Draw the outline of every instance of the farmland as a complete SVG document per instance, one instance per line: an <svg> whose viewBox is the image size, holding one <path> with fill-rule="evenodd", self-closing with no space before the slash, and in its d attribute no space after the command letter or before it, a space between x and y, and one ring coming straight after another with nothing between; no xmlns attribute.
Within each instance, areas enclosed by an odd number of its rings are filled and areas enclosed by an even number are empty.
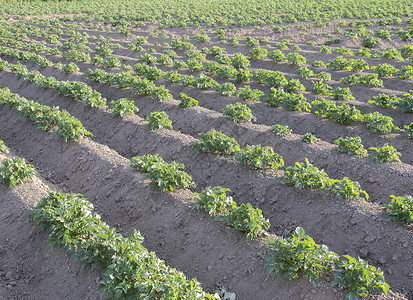
<svg viewBox="0 0 413 300"><path fill-rule="evenodd" d="M146 296L150 299L233 299L330 299L413 299L413 146L413 2L409 1L248 1L124 1L93 1L6 3L0 7L0 225L0 293L7 299L133 299Z"/></svg>

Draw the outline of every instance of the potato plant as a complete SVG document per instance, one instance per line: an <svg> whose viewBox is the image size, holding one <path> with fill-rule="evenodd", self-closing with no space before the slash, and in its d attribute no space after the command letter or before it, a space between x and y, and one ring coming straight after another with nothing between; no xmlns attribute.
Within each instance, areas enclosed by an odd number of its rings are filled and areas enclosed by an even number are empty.
<svg viewBox="0 0 413 300"><path fill-rule="evenodd" d="M169 127L170 129L174 128L172 127L172 123L169 119L169 116L164 112L151 112L149 116L144 120L148 122L148 123L144 125L147 128L152 131L156 131L162 128Z"/></svg>
<svg viewBox="0 0 413 300"><path fill-rule="evenodd" d="M198 140L192 143L196 150L206 153L216 153L226 155L234 155L240 150L240 146L236 140L225 135L221 131L217 131L214 129L212 129L206 133L200 133Z"/></svg>
<svg viewBox="0 0 413 300"><path fill-rule="evenodd" d="M286 280L297 279L302 273L314 286L318 286L321 278L329 273L333 270L334 264L339 258L336 253L329 251L328 246L316 244L310 236L306 235L303 228L297 227L291 237L287 238L279 237L277 239L269 238L267 246L270 250L265 256L266 266L266 270L268 274L275 272L279 274L283 274Z"/></svg>
<svg viewBox="0 0 413 300"><path fill-rule="evenodd" d="M33 165L26 163L24 158L14 157L10 159L8 158L4 158L1 163L0 170L0 182L4 181L8 183L9 187L16 187L17 184L26 182L27 181L32 181L33 177L37 172ZM4 145L3 149L7 150Z"/></svg>
<svg viewBox="0 0 413 300"><path fill-rule="evenodd" d="M227 116L232 119L235 123L248 122L252 120L256 120L256 117L252 115L251 109L245 105L238 102L237 103L228 105L227 104L226 109L223 109L219 112L222 112L224 116Z"/></svg>
<svg viewBox="0 0 413 300"><path fill-rule="evenodd" d="M119 116L123 117L127 115L132 115L138 112L139 110L134 104L134 100L129 100L125 98L123 98L116 100L112 100L109 104L107 108L107 110L112 110L112 114L119 117Z"/></svg>
<svg viewBox="0 0 413 300"><path fill-rule="evenodd" d="M373 160L375 160L380 163L391 162L395 161L396 162L401 162L399 158L401 155L394 147L389 145L387 143L380 147L370 147L369 150L373 150L374 152L369 155Z"/></svg>
<svg viewBox="0 0 413 300"><path fill-rule="evenodd" d="M292 129L289 129L288 126L284 126L279 124L275 124L275 125L270 126L270 131L276 133L277 136L281 136L283 137L292 133Z"/></svg>
<svg viewBox="0 0 413 300"><path fill-rule="evenodd" d="M194 198L190 199L196 201L193 206L193 207L198 209L203 210L209 214L209 215L214 216L222 214L227 212L231 208L236 207L236 203L233 200L231 196L227 196L226 193L231 191L230 189L217 186L218 187L208 187L204 189L199 193L194 193Z"/></svg>
<svg viewBox="0 0 413 300"><path fill-rule="evenodd" d="M391 203L385 204L380 207L387 213L385 217L386 220L401 221L408 223L413 223L413 197L408 195L402 196L398 196L390 195Z"/></svg>
<svg viewBox="0 0 413 300"><path fill-rule="evenodd" d="M358 135L357 137L346 137L344 138L340 137L332 142L337 145L337 150L346 154L352 155L367 156L367 151L364 147L362 143L361 139Z"/></svg>
<svg viewBox="0 0 413 300"><path fill-rule="evenodd" d="M248 145L243 149L237 151L235 155L236 159L242 163L247 164L254 169L263 169L270 168L277 172L278 168L284 166L284 162L282 156L274 152L272 148L268 146L263 148L261 145Z"/></svg>

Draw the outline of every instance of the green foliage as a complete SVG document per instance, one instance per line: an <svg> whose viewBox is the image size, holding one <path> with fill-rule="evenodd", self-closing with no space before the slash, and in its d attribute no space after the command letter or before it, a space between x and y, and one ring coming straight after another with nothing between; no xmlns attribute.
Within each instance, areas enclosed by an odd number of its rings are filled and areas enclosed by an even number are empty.
<svg viewBox="0 0 413 300"><path fill-rule="evenodd" d="M326 67L326 63L325 65L324 61L314 60L316 61L313 61L311 65L314 67L318 67L321 68Z"/></svg>
<svg viewBox="0 0 413 300"><path fill-rule="evenodd" d="M268 147L263 147L260 145L248 145L243 149L237 151L235 155L237 160L252 167L254 169L261 169L272 168L276 172L278 168L284 166L284 162L282 158L279 154L275 153L271 147L267 146Z"/></svg>
<svg viewBox="0 0 413 300"><path fill-rule="evenodd" d="M314 72L307 67L301 67L296 70L296 72L303 78L309 78L314 76L315 75Z"/></svg>
<svg viewBox="0 0 413 300"><path fill-rule="evenodd" d="M355 108L355 106L350 106L346 104L342 104L344 105L339 106L334 109L331 109L328 117L332 119L336 122L345 125L350 125L357 121L361 121L363 120L363 116L360 111Z"/></svg>
<svg viewBox="0 0 413 300"><path fill-rule="evenodd" d="M393 107L393 108L397 107L397 105L401 99L395 95L394 94L390 95L386 94L379 94L378 96L374 96L372 99L368 100L368 103L373 103L378 106L385 108Z"/></svg>
<svg viewBox="0 0 413 300"><path fill-rule="evenodd" d="M139 110L134 104L134 100L129 100L125 98L123 98L116 100L112 100L109 104L107 108L107 110L112 110L112 114L115 116L119 116L123 117L127 115L132 114L132 115L138 112Z"/></svg>
<svg viewBox="0 0 413 300"><path fill-rule="evenodd" d="M237 103L228 105L227 104L226 109L223 109L219 112L222 112L224 116L227 116L232 119L235 123L248 122L252 120L256 120L256 117L252 115L251 110L250 108L245 105L238 102Z"/></svg>
<svg viewBox="0 0 413 300"><path fill-rule="evenodd" d="M3 140L0 140L0 153L6 154L9 153L10 149L6 146Z"/></svg>
<svg viewBox="0 0 413 300"><path fill-rule="evenodd" d="M391 203L385 204L380 207L387 212L386 220L390 220L397 221L397 220L409 223L413 223L413 197L407 195L403 196L405 197L399 196L390 195Z"/></svg>
<svg viewBox="0 0 413 300"><path fill-rule="evenodd" d="M309 133L305 133L305 134L301 136L301 140L304 142L309 143L315 143L320 141L319 137L318 139L314 134Z"/></svg>
<svg viewBox="0 0 413 300"><path fill-rule="evenodd" d="M304 189L308 189L325 190L329 185L330 179L324 171L319 169L311 164L306 157L305 163L296 162L295 166L291 166L287 167L284 176L277 180L286 181L297 188Z"/></svg>
<svg viewBox="0 0 413 300"><path fill-rule="evenodd" d="M231 57L231 64L236 68L241 69L246 68L250 65L250 61L242 54L240 53L235 53L233 57Z"/></svg>
<svg viewBox="0 0 413 300"><path fill-rule="evenodd" d="M403 61L405 61L404 60L400 53L397 49L392 46L390 47L389 47L381 53L381 56L390 60Z"/></svg>
<svg viewBox="0 0 413 300"><path fill-rule="evenodd" d="M6 158L3 159L0 168L0 182L4 181L8 182L9 187L15 187L19 183L23 183L26 181L32 181L33 177L37 172L33 165L26 163L24 158L14 157L12 159ZM7 150L3 144L2 150Z"/></svg>
<svg viewBox="0 0 413 300"><path fill-rule="evenodd" d="M234 84L229 82L227 82L220 85L219 85L214 89L217 91L222 95L227 97L236 95L237 91L237 90Z"/></svg>
<svg viewBox="0 0 413 300"><path fill-rule="evenodd" d="M292 129L289 129L288 126L284 126L279 124L275 124L275 125L270 126L270 131L275 132L277 136L281 136L283 137L287 135L292 133Z"/></svg>
<svg viewBox="0 0 413 300"><path fill-rule="evenodd" d="M337 110L336 104L335 102L331 100L327 100L323 98L319 99L321 100L315 99L311 104L314 110L315 114L322 118L330 118L333 112Z"/></svg>
<svg viewBox="0 0 413 300"><path fill-rule="evenodd" d="M237 141L233 138L231 138L225 135L220 131L216 131L215 129L212 129L206 133L200 133L197 141L193 143L196 149L205 153L217 153L227 155L234 155L239 151L240 147Z"/></svg>
<svg viewBox="0 0 413 300"><path fill-rule="evenodd" d="M326 53L328 54L332 53L332 48L326 45L322 45L320 49L321 54L322 53Z"/></svg>
<svg viewBox="0 0 413 300"><path fill-rule="evenodd" d="M394 74L399 72L399 69L398 69L391 65L386 63L382 63L384 64L380 64L376 67L372 67L371 70L373 72L377 74L378 74L379 77L390 77Z"/></svg>
<svg viewBox="0 0 413 300"><path fill-rule="evenodd" d="M148 174L147 176L151 181L150 185L161 191L174 191L175 189L182 188L195 187L195 183L193 182L191 176L181 170L185 168L184 164L179 164L174 161L170 163L166 163L162 158L157 155L146 155L142 156L133 157L131 160L130 166Z"/></svg>
<svg viewBox="0 0 413 300"><path fill-rule="evenodd" d="M59 119L58 123L57 124L57 129L56 133L58 137L63 139L64 142L68 142L68 140L79 140L85 136L88 135L92 135L91 133L84 128L81 122L77 119L67 114L65 117Z"/></svg>
<svg viewBox="0 0 413 300"><path fill-rule="evenodd" d="M137 296L153 299L203 299L207 296L211 300L211 295L206 295L195 280L187 280L183 274L172 268L167 267L164 262L151 253L141 245L143 238L138 232L134 231L128 239L123 237L105 223L101 221L101 217L97 214L92 213L93 205L79 194L65 194L58 191L52 190L47 197L41 199L39 203L29 214L29 220L39 225L41 230L50 230L48 242L51 246L63 248L69 256L73 256L92 269L102 269L104 277L100 283L99 289L100 299L106 293L107 299L125 299Z"/></svg>
<svg viewBox="0 0 413 300"><path fill-rule="evenodd" d="M79 72L80 71L79 67L74 63L72 62L66 65L64 65L63 70L64 71L69 74L71 74Z"/></svg>
<svg viewBox="0 0 413 300"><path fill-rule="evenodd" d="M307 102L307 100L303 94L286 94L286 95L283 99L283 108L287 110L298 111L310 112L311 106L311 104Z"/></svg>
<svg viewBox="0 0 413 300"><path fill-rule="evenodd" d="M312 81L313 85L313 87L312 92L317 95L331 95L331 91L332 87L327 84L326 84L321 80L319 81Z"/></svg>
<svg viewBox="0 0 413 300"><path fill-rule="evenodd" d="M182 99L179 105L180 108L185 108L194 107L198 105L198 101L190 97L183 93L180 93L180 95Z"/></svg>
<svg viewBox="0 0 413 300"><path fill-rule="evenodd" d="M381 40L379 37L376 37L368 36L364 38L361 43L363 47L370 48L372 48L376 46Z"/></svg>
<svg viewBox="0 0 413 300"><path fill-rule="evenodd" d="M351 155L367 156L367 150L365 149L359 136L355 137L348 137L344 138L340 137L332 142L337 145L337 147L338 151Z"/></svg>
<svg viewBox="0 0 413 300"><path fill-rule="evenodd" d="M413 123L412 123L408 125L405 125L404 127L405 131L406 131L408 139L409 138L413 138Z"/></svg>
<svg viewBox="0 0 413 300"><path fill-rule="evenodd" d="M274 50L271 54L267 55L269 56L269 58L273 59L275 63L281 62L286 60L286 56L285 55L281 50Z"/></svg>
<svg viewBox="0 0 413 300"><path fill-rule="evenodd" d="M279 274L284 274L286 280L291 280L297 278L302 274L315 286L317 287L322 276L327 274L333 270L334 262L338 261L338 255L328 250L328 246L316 244L310 236L306 235L304 229L297 227L291 237L285 239L282 237L275 239L270 238L267 245L271 250L265 257L267 274L271 274L274 271Z"/></svg>
<svg viewBox="0 0 413 300"><path fill-rule="evenodd" d="M306 63L306 61L305 57L298 53L292 52L291 52L287 55L286 60L290 63L296 65L301 65Z"/></svg>
<svg viewBox="0 0 413 300"><path fill-rule="evenodd" d="M244 86L244 88L239 88L237 92L237 95L243 99L245 101L251 100L252 101L259 101L260 97L264 94L262 91L257 89L251 90L250 86Z"/></svg>
<svg viewBox="0 0 413 300"><path fill-rule="evenodd" d="M392 132L393 131L399 131L400 129L392 123L393 119L389 116L385 116L378 112L368 114L364 115L364 122L367 127L368 128L373 132L379 134L388 134Z"/></svg>
<svg viewBox="0 0 413 300"><path fill-rule="evenodd" d="M332 284L344 288L345 290L346 297L351 300L356 300L360 297L365 297L371 294L380 294L384 292L386 294L389 289L389 285L385 282L383 273L380 269L370 265L365 261L360 258L353 258L347 255L343 256L349 260L347 261L340 260L335 262L335 268L334 279Z"/></svg>
<svg viewBox="0 0 413 300"><path fill-rule="evenodd" d="M403 98L401 98L397 105L398 109L399 107L403 113L413 113L413 91L409 91L412 93L405 93Z"/></svg>
<svg viewBox="0 0 413 300"><path fill-rule="evenodd" d="M278 107L282 105L285 97L286 97L290 94L284 92L284 90L282 89L270 88L268 92L268 93L261 97L262 101L263 101L272 107Z"/></svg>
<svg viewBox="0 0 413 300"><path fill-rule="evenodd" d="M409 65L405 66L403 66L398 73L398 76L403 79L409 80L413 80L413 66Z"/></svg>
<svg viewBox="0 0 413 300"><path fill-rule="evenodd" d="M144 120L148 122L149 123L145 124L145 127L152 131L156 131L162 128L168 127L172 130L172 123L169 119L169 116L164 112L151 112L149 116Z"/></svg>
<svg viewBox="0 0 413 300"><path fill-rule="evenodd" d="M387 162L391 162L395 161L397 162L401 162L399 158L401 155L394 147L389 145L387 143L380 147L370 147L369 150L373 150L374 152L369 155L371 158L381 163Z"/></svg>
<svg viewBox="0 0 413 300"><path fill-rule="evenodd" d="M350 88L346 87L344 88L338 87L332 91L332 95L334 100L343 101L350 101L355 100L355 98L352 94Z"/></svg>
<svg viewBox="0 0 413 300"><path fill-rule="evenodd" d="M201 193L194 193L195 198L190 199L196 201L193 206L198 209L206 211L209 215L214 216L222 214L227 212L229 208L235 208L236 204L233 200L231 196L227 196L225 192L231 192L231 190L227 188L218 187L211 188L213 187L208 187L202 190Z"/></svg>
<svg viewBox="0 0 413 300"><path fill-rule="evenodd" d="M330 81L331 79L331 74L327 72L322 71L319 73L315 74L315 76L314 77L320 80L326 81Z"/></svg>
<svg viewBox="0 0 413 300"><path fill-rule="evenodd" d="M266 58L268 54L268 50L264 48L259 47L255 47L246 53L246 55L250 56L253 59L262 59Z"/></svg>
<svg viewBox="0 0 413 300"><path fill-rule="evenodd" d="M346 177L345 177L341 180L331 180L330 184L329 185L329 191L333 193L339 198L349 199L352 200L356 200L360 198L360 193L364 194L367 200L369 199L369 195L364 191L360 189L360 186L358 182L354 182L350 180Z"/></svg>
<svg viewBox="0 0 413 300"><path fill-rule="evenodd" d="M217 220L221 221L225 225L230 226L237 230L247 233L247 240L251 240L257 237L263 237L267 236L266 230L269 229L270 225L269 221L262 216L262 210L253 208L250 203L245 204L241 204L241 206L230 208L226 214L222 214L217 216Z"/></svg>
<svg viewBox="0 0 413 300"><path fill-rule="evenodd" d="M284 91L289 93L291 92L295 93L296 92L305 91L305 88L303 84L302 85L299 79L290 79L283 87Z"/></svg>

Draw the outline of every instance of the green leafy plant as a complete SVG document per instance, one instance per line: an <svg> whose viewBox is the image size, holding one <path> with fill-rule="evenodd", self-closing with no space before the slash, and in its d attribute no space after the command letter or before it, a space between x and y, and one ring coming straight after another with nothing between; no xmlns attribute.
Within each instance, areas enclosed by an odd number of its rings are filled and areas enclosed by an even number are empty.
<svg viewBox="0 0 413 300"><path fill-rule="evenodd" d="M223 109L219 112L222 112L224 116L227 116L232 119L235 123L248 122L252 120L256 120L256 117L252 115L251 110L250 108L245 105L238 102L237 103L228 105L227 104L226 109Z"/></svg>
<svg viewBox="0 0 413 300"><path fill-rule="evenodd" d="M37 172L33 165L26 163L24 158L14 157L12 159L6 158L3 159L0 168L0 182L4 181L8 182L9 187L15 187L19 183L23 183L26 181L32 181L33 177Z"/></svg>
<svg viewBox="0 0 413 300"><path fill-rule="evenodd" d="M80 70L79 68L75 63L71 62L71 63L64 65L63 70L64 71L69 74L71 74L79 72Z"/></svg>
<svg viewBox="0 0 413 300"><path fill-rule="evenodd" d="M327 84L326 84L321 80L319 81L312 81L313 85L313 87L312 92L317 95L331 95L331 91L332 87Z"/></svg>
<svg viewBox="0 0 413 300"><path fill-rule="evenodd" d="M260 98L264 93L260 90L257 89L251 90L250 86L244 86L244 88L239 88L237 91L237 95L243 99L245 101L251 100L252 101L258 101Z"/></svg>
<svg viewBox="0 0 413 300"><path fill-rule="evenodd" d="M364 122L366 125L372 132L380 134L388 134L392 132L393 131L399 131L400 129L392 123L393 119L389 116L385 116L378 112L368 114L364 115Z"/></svg>
<svg viewBox="0 0 413 300"><path fill-rule="evenodd" d="M60 118L57 124L57 129L56 133L58 137L63 139L64 142L67 142L69 140L79 140L85 136L88 135L92 135L91 133L84 128L81 122L77 119L67 114L65 117Z"/></svg>
<svg viewBox="0 0 413 300"><path fill-rule="evenodd" d="M344 138L340 137L332 142L337 145L337 147L338 151L351 155L367 156L367 150L365 149L359 136L355 137L346 137Z"/></svg>
<svg viewBox="0 0 413 300"><path fill-rule="evenodd" d="M269 58L273 59L273 61L277 63L280 62L285 61L286 59L286 57L284 53L280 50L274 50L270 55L269 53Z"/></svg>
<svg viewBox="0 0 413 300"><path fill-rule="evenodd" d="M275 124L275 125L270 126L270 131L271 131L277 134L275 135L281 136L283 137L292 133L292 129L289 129L288 126L284 126L279 124Z"/></svg>
<svg viewBox="0 0 413 300"><path fill-rule="evenodd" d="M379 77L390 77L399 72L399 69L398 69L393 66L386 63L382 63L384 64L380 64L376 67L372 67L371 69L371 72L377 73Z"/></svg>
<svg viewBox="0 0 413 300"><path fill-rule="evenodd" d="M403 66L398 73L398 76L403 79L409 80L413 80L413 66L409 65L405 66Z"/></svg>
<svg viewBox="0 0 413 300"><path fill-rule="evenodd" d="M372 99L368 100L368 103L373 103L378 106L385 108L387 108L391 107L395 108L398 106L397 105L401 99L395 95L381 94L377 95L379 96L374 96Z"/></svg>
<svg viewBox="0 0 413 300"><path fill-rule="evenodd" d="M291 52L287 55L286 60L290 63L296 65L301 65L306 63L306 61L305 57L298 53L292 52Z"/></svg>
<svg viewBox="0 0 413 300"><path fill-rule="evenodd" d="M220 85L219 85L214 89L217 91L222 95L227 97L236 95L237 91L237 90L234 84L229 82L227 82Z"/></svg>
<svg viewBox="0 0 413 300"><path fill-rule="evenodd" d="M387 143L380 147L370 147L369 150L373 150L374 152L369 155L371 158L381 163L388 162L393 162L393 161L397 162L401 162L399 158L401 155L394 147L389 145Z"/></svg>
<svg viewBox="0 0 413 300"><path fill-rule="evenodd" d="M409 138L413 138L413 121L411 124L407 125L404 126L405 131L406 131L408 139Z"/></svg>
<svg viewBox="0 0 413 300"><path fill-rule="evenodd" d="M9 153L10 149L6 146L3 140L0 140L0 153L6 154Z"/></svg>
<svg viewBox="0 0 413 300"><path fill-rule="evenodd" d="M296 71L301 77L305 78L309 78L314 76L315 75L314 72L307 67L301 67L296 70Z"/></svg>
<svg viewBox="0 0 413 300"><path fill-rule="evenodd" d="M315 143L321 140L318 138L313 134L309 133L305 133L305 134L301 136L301 140L304 142L309 143Z"/></svg>
<svg viewBox="0 0 413 300"><path fill-rule="evenodd" d="M248 145L243 149L237 151L235 155L237 160L252 167L254 169L261 169L272 168L276 172L278 168L284 166L284 162L282 158L279 154L275 153L271 147L267 146L268 147L263 147L260 145Z"/></svg>
<svg viewBox="0 0 413 300"><path fill-rule="evenodd" d="M350 88L346 87L344 88L338 87L332 91L332 95L334 100L343 101L350 101L355 100L355 98L352 94Z"/></svg>
<svg viewBox="0 0 413 300"><path fill-rule="evenodd" d="M283 99L283 108L287 110L296 111L303 111L310 112L311 106L311 104L307 102L307 100L303 94L286 94L286 95Z"/></svg>
<svg viewBox="0 0 413 300"><path fill-rule="evenodd" d="M335 268L334 279L332 284L344 288L345 290L346 297L351 300L356 300L360 297L365 297L371 294L379 294L384 293L386 294L389 289L389 285L385 281L383 273L380 269L370 265L367 262L360 258L354 258L347 255L343 256L349 260L347 261L340 260L335 262Z"/></svg>
<svg viewBox="0 0 413 300"><path fill-rule="evenodd" d="M169 116L164 112L151 112L149 116L144 120L148 122L145 126L147 128L152 131L156 131L162 128L168 127L172 130L172 123L169 119Z"/></svg>
<svg viewBox="0 0 413 300"><path fill-rule="evenodd" d="M278 107L282 105L284 101L285 98L291 94L285 93L283 89L270 88L267 94L263 95L261 98L261 100L268 104L269 106L274 107Z"/></svg>
<svg viewBox="0 0 413 300"><path fill-rule="evenodd" d="M284 91L289 93L292 92L296 92L305 91L305 88L303 84L302 85L299 79L290 79L283 87Z"/></svg>
<svg viewBox="0 0 413 300"><path fill-rule="evenodd" d="M240 147L237 141L233 138L231 138L225 135L220 131L216 131L215 129L212 129L206 133L200 133L197 141L193 142L193 144L197 150L206 153L217 153L227 155L234 155L239 151Z"/></svg>
<svg viewBox="0 0 413 300"><path fill-rule="evenodd" d="M413 197L408 195L402 196L398 196L390 195L391 203L385 204L380 207L388 214L384 217L387 221L390 220L397 221L397 220L409 223L413 223Z"/></svg>
<svg viewBox="0 0 413 300"><path fill-rule="evenodd" d="M112 114L115 116L119 116L123 117L130 114L132 115L138 112L139 110L134 104L134 100L129 100L126 98L122 98L117 100L112 100L109 104L107 108L107 110L112 110Z"/></svg>
<svg viewBox="0 0 413 300"><path fill-rule="evenodd" d="M328 187L331 180L323 170L320 170L316 167L310 163L306 157L305 163L296 162L295 166L291 166L287 167L284 176L276 180L285 181L289 183L297 188L304 189L309 189L324 190Z"/></svg>
<svg viewBox="0 0 413 300"><path fill-rule="evenodd" d="M357 121L362 121L364 117L363 116L359 110L354 106L350 106L346 104L344 104L330 110L329 115L328 117L332 119L336 122L345 125L350 125Z"/></svg>
<svg viewBox="0 0 413 300"><path fill-rule="evenodd" d="M286 280L291 280L297 278L302 274L315 286L318 286L321 278L333 270L334 262L338 261L338 255L328 250L328 246L316 244L310 236L306 235L303 228L297 227L291 237L285 239L282 237L275 239L270 238L267 245L270 249L269 253L265 255L266 267L267 274L271 274L274 271L279 274L284 274Z"/></svg>
<svg viewBox="0 0 413 300"><path fill-rule="evenodd" d="M266 231L270 226L270 222L263 217L261 210L257 208L253 208L250 203L245 204L241 204L241 206L235 207L230 208L226 214L222 214L217 216L217 220L221 221L225 225L230 226L237 230L247 233L247 239L250 240L254 239L256 237L264 237L268 235Z"/></svg>
<svg viewBox="0 0 413 300"><path fill-rule="evenodd" d="M352 200L356 200L360 198L360 193L364 194L367 200L369 199L369 195L364 191L360 189L360 186L358 182L354 182L350 180L346 177L345 177L341 180L331 180L330 184L329 185L329 191L333 193L339 198L349 199Z"/></svg>
<svg viewBox="0 0 413 300"><path fill-rule="evenodd" d="M184 108L194 107L198 105L198 101L190 97L183 93L180 93L180 95L182 99L180 103L179 102L179 107Z"/></svg>
<svg viewBox="0 0 413 300"><path fill-rule="evenodd" d="M227 212L229 208L235 208L236 204L233 200L231 196L227 196L225 192L231 192L231 190L227 188L218 187L211 188L213 187L208 187L202 190L201 193L195 193L193 194L195 197L191 199L196 201L193 206L198 209L206 211L209 215L214 216L222 214Z"/></svg>
<svg viewBox="0 0 413 300"><path fill-rule="evenodd" d="M413 113L413 92L411 89L410 93L405 93L403 98L400 99L397 105L398 109L399 107L403 113Z"/></svg>
<svg viewBox="0 0 413 300"><path fill-rule="evenodd" d="M246 68L250 65L250 62L243 54L239 53L235 53L233 57L231 57L231 63L234 67L239 69Z"/></svg>
<svg viewBox="0 0 413 300"><path fill-rule="evenodd" d="M148 174L147 176L151 181L150 185L161 191L174 191L175 189L182 188L195 187L195 183L192 181L192 177L186 173L181 170L185 168L184 164L179 164L174 161L170 163L166 163L162 158L157 155L154 156L150 155L142 156L133 157L130 164L132 168L135 168L139 170Z"/></svg>

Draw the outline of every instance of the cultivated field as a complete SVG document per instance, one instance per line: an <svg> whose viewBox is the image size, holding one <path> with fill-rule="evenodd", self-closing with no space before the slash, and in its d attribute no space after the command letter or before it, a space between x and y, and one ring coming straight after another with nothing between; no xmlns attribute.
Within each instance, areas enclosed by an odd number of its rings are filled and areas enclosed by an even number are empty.
<svg viewBox="0 0 413 300"><path fill-rule="evenodd" d="M132 1L119 5L115 1L14 3L1 5L0 34L0 162L0 273L0 299L202 299L206 298L237 299L413 299L413 89L413 2L373 1L275 3L215 1L195 2L174 1ZM8 171L19 170L24 183L14 185ZM35 168L24 173L25 164L13 157L23 158Z"/></svg>

